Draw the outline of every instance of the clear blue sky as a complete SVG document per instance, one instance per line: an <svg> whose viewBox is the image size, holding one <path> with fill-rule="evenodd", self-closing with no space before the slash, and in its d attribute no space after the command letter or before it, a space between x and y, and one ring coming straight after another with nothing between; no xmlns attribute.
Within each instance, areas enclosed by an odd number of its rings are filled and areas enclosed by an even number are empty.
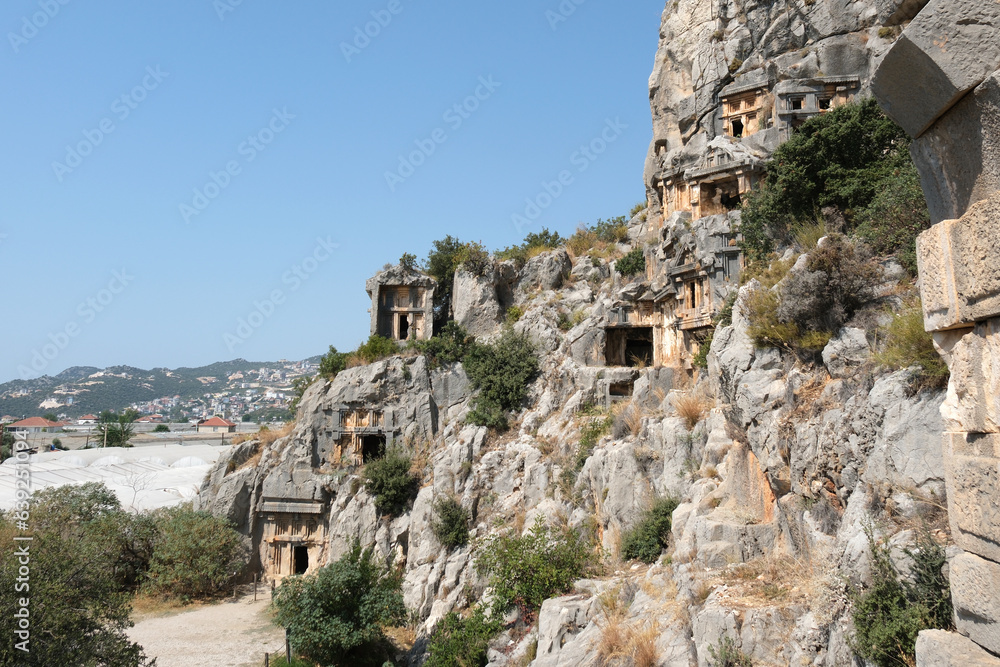
<svg viewBox="0 0 1000 667"><path fill-rule="evenodd" d="M368 0L343 3L187 0L157 1L8 0L0 11L0 76L6 92L0 111L0 261L5 321L0 329L0 382L23 376L20 368L52 375L74 365L193 366L239 357L260 360L305 358L334 346L353 349L369 332L364 279L406 251L424 258L433 241L449 234L496 250L543 226L568 234L580 223L623 214L643 197L642 168L651 133L647 85L657 45L662 0L587 0L556 22L561 0L457 1ZM566 169L573 179L530 226L518 230L511 219ZM614 139L600 155L577 152L602 136ZM265 302L277 290L281 297L273 309Z"/></svg>

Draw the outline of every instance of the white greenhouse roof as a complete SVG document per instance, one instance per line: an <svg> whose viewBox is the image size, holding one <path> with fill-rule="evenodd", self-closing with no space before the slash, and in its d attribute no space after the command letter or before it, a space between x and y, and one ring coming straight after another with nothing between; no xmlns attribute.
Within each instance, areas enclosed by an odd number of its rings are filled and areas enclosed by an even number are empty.
<svg viewBox="0 0 1000 667"><path fill-rule="evenodd" d="M116 493L125 509L142 510L170 506L192 500L196 497L203 481L221 454L230 450L230 446L194 445L187 446L171 444L164 446L155 446L128 448L102 448L82 450L41 452L30 457L31 490L36 491L48 487L85 483L91 481L102 482ZM15 462L12 457L0 465L0 510L13 509L15 502Z"/></svg>

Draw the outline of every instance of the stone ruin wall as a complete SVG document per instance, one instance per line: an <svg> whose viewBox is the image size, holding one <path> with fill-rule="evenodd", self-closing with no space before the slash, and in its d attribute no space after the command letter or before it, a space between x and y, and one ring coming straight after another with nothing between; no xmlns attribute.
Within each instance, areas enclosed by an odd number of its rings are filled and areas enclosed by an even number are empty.
<svg viewBox="0 0 1000 667"><path fill-rule="evenodd" d="M913 137L912 151L935 225L918 239L918 260L925 324L952 373L942 413L947 428L942 440L952 537L963 552L950 560L950 580L957 632L924 631L917 642L917 666L1000 665L1000 570L1000 2L993 0L931 0L905 29L876 71L871 88L883 108Z"/></svg>

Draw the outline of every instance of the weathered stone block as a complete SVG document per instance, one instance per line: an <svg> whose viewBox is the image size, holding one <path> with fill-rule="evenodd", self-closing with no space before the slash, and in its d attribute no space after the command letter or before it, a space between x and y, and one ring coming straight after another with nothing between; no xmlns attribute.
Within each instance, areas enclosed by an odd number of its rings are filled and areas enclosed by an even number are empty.
<svg viewBox="0 0 1000 667"><path fill-rule="evenodd" d="M1000 652L1000 564L967 553L960 555L952 560L950 566L950 581L956 621L958 631L992 652Z"/></svg>
<svg viewBox="0 0 1000 667"><path fill-rule="evenodd" d="M912 136L917 137L969 90L975 87L1000 65L1000 40L996 40L996 31L1000 23L1000 3L977 0L932 0L912 21L882 61L872 81L872 90L886 112Z"/></svg>
<svg viewBox="0 0 1000 667"><path fill-rule="evenodd" d="M1000 245L1000 191L989 198L974 205L959 219L940 222L920 235L917 242L918 268L920 274L925 326L928 331L941 331L970 325L978 321L1000 316L1000 262L996 262L996 252Z"/></svg>
<svg viewBox="0 0 1000 667"><path fill-rule="evenodd" d="M1000 318L993 318L968 329L934 333L935 343L951 369L951 378L946 399L941 410L947 430L980 433L1000 433Z"/></svg>
<svg viewBox="0 0 1000 667"><path fill-rule="evenodd" d="M945 438L945 460L949 511L953 540L963 550L995 560L1000 560L1000 465L1000 434L946 433Z"/></svg>
<svg viewBox="0 0 1000 667"><path fill-rule="evenodd" d="M940 630L926 630L919 633L916 645L916 667L1000 667L1000 658L995 657L967 638L957 634Z"/></svg>
<svg viewBox="0 0 1000 667"><path fill-rule="evenodd" d="M969 206L1000 190L1000 76L995 72L971 93L966 96L911 145L911 153L921 176L921 183L928 202L932 222L961 217Z"/></svg>

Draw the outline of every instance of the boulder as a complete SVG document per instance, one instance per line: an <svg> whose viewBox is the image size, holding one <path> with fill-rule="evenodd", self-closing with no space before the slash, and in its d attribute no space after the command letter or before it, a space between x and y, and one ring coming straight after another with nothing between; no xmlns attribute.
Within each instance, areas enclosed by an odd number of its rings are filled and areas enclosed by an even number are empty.
<svg viewBox="0 0 1000 667"><path fill-rule="evenodd" d="M501 305L497 290L498 270L491 266L484 275L477 275L460 267L455 273L452 302L452 307L455 321L476 337L487 337L493 334L506 317L506 309Z"/></svg>
<svg viewBox="0 0 1000 667"><path fill-rule="evenodd" d="M972 554L964 553L951 560L949 576L957 630L985 648L995 653L1000 653L1000 564L982 559Z"/></svg>
<svg viewBox="0 0 1000 667"><path fill-rule="evenodd" d="M918 236L917 251L924 313L925 327L928 331L940 331L971 325L980 320L1000 316L1000 262L996 262L996 249L1000 247L1000 227L996 224L1000 216L1000 191L988 198L973 205L960 219L940 222Z"/></svg>
<svg viewBox="0 0 1000 667"><path fill-rule="evenodd" d="M925 630L919 633L916 644L916 667L1000 667L1000 658L989 653L969 639L958 634L941 630Z"/></svg>
<svg viewBox="0 0 1000 667"><path fill-rule="evenodd" d="M865 362L870 356L870 350L864 329L844 328L839 330L824 348L822 354L823 362L832 378L843 378L851 376L859 365Z"/></svg>
<svg viewBox="0 0 1000 667"><path fill-rule="evenodd" d="M931 0L912 21L879 65L872 82L872 90L886 112L913 137L919 136L969 90L973 89L1000 66L1000 41L996 36L1000 23L1000 4L978 0Z"/></svg>
<svg viewBox="0 0 1000 667"><path fill-rule="evenodd" d="M1000 434L947 433L945 437L945 457L949 512L953 539L958 546L968 551L1000 562L1000 505L996 502L1000 495Z"/></svg>
<svg viewBox="0 0 1000 667"><path fill-rule="evenodd" d="M960 217L970 205L995 193L1000 189L1000 74L994 73L953 107L911 145L911 153L921 177L921 182L928 204L932 223Z"/></svg>
<svg viewBox="0 0 1000 667"><path fill-rule="evenodd" d="M528 260L520 273L517 288L522 291L527 291L536 289L547 290L554 290L562 286L565 279L572 272L573 264L567 252L563 247L552 251L542 253Z"/></svg>

